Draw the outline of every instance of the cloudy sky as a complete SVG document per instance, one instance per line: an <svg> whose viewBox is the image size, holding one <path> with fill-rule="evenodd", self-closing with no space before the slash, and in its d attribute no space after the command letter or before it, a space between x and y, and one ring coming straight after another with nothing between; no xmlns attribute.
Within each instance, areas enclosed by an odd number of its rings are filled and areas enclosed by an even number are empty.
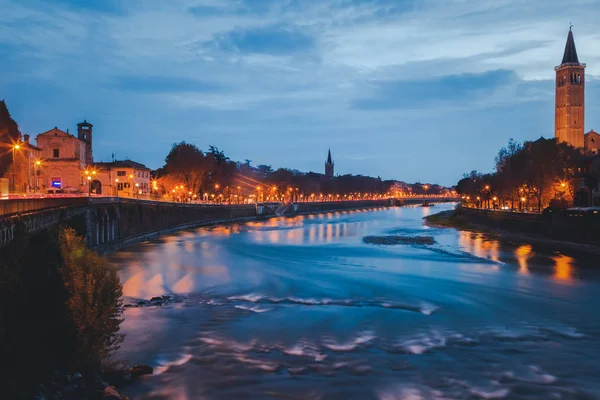
<svg viewBox="0 0 600 400"><path fill-rule="evenodd" d="M108 161L114 152L119 159L130 158L154 168L161 166L172 142L185 140L205 149L215 144L234 160L250 159L253 163L321 172L329 146L336 163L336 174L355 173L404 180L452 184L470 169L491 170L496 151L512 137L520 141L553 135L554 66L560 63L569 26L571 20L580 61L586 63L586 130L600 128L600 0L331 0L0 0L0 92L23 133L36 134L55 127L73 132L84 117L94 124L94 159Z"/></svg>

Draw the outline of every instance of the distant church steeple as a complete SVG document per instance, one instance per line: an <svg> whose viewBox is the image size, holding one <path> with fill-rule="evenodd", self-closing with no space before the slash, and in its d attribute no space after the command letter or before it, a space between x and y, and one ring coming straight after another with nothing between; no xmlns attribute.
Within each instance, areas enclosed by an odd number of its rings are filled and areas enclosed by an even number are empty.
<svg viewBox="0 0 600 400"><path fill-rule="evenodd" d="M555 136L559 142L564 142L577 148L584 149L584 127L585 99L584 95L585 85L585 64L579 62L572 30L570 26L561 65L555 67L556 75L555 118Z"/></svg>
<svg viewBox="0 0 600 400"><path fill-rule="evenodd" d="M325 176L328 178L333 178L334 176L334 163L333 163L330 149L329 148L327 160L325 164Z"/></svg>

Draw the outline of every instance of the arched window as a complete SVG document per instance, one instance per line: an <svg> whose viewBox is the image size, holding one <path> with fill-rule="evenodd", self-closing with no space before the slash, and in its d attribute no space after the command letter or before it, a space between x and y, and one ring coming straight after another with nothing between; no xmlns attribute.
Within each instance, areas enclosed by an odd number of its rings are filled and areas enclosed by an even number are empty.
<svg viewBox="0 0 600 400"><path fill-rule="evenodd" d="M581 76L579 73L577 76L577 83L580 84L581 82Z"/></svg>

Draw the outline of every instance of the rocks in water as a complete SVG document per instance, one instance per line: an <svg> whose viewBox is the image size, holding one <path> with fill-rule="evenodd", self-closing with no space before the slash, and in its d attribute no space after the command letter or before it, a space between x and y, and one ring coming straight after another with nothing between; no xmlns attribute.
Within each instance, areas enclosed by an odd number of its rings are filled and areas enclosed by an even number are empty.
<svg viewBox="0 0 600 400"><path fill-rule="evenodd" d="M162 306L167 304L176 303L180 303L184 301L184 297L180 296L168 295L161 296L153 297L149 300L140 300L135 303L123 305L126 308L148 307L151 306Z"/></svg>
<svg viewBox="0 0 600 400"><path fill-rule="evenodd" d="M400 244L411 245L431 245L435 244L435 239L430 236L411 236L389 235L384 236L369 236L363 237L363 242L368 244L389 245L396 245Z"/></svg>
<svg viewBox="0 0 600 400"><path fill-rule="evenodd" d="M102 400L129 400L127 396L122 396L116 389L116 388L112 386L109 386L104 389L102 396Z"/></svg>
<svg viewBox="0 0 600 400"><path fill-rule="evenodd" d="M85 377L80 373L71 374L58 371L55 370L53 380L37 386L37 393L34 398L38 400L70 400L93 399L99 399L107 385L102 382L100 373L95 375L89 375Z"/></svg>
<svg viewBox="0 0 600 400"><path fill-rule="evenodd" d="M153 369L151 366L145 365L136 365L131 368L131 369L130 373L132 378L135 379L140 376L147 375L152 375L153 373Z"/></svg>

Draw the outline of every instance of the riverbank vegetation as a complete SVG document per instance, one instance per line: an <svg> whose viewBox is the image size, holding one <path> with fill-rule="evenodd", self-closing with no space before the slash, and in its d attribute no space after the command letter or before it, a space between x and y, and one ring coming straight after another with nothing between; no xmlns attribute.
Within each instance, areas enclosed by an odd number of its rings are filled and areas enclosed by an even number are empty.
<svg viewBox="0 0 600 400"><path fill-rule="evenodd" d="M549 205L553 200L561 204L569 204L573 202L575 192L570 180L577 175L582 156L578 150L564 143L558 143L556 139L547 139L541 138L535 141L520 143L510 140L507 146L500 150L495 161L495 172L487 174L482 174L476 171L467 174L457 183L456 190L468 205L485 208L508 207L512 209L530 209L541 210Z"/></svg>
<svg viewBox="0 0 600 400"><path fill-rule="evenodd" d="M237 203L245 200L278 201L284 199L297 201L312 200L372 199L386 194L403 195L411 194L420 195L427 194L434 195L447 194L449 190L439 185L416 183L412 184L362 175L347 175L328 177L321 173L310 172L306 173L296 170L285 168L274 169L269 165L252 165L251 160L236 162L232 160L216 147L210 145L208 151L203 151L195 145L187 142L174 143L166 158L164 166L155 171L153 185L154 195L177 201L191 201L198 200Z"/></svg>
<svg viewBox="0 0 600 400"><path fill-rule="evenodd" d="M444 211L424 217L426 224L433 226L437 226L454 228L461 229L469 229L473 227L471 223L462 215L455 209Z"/></svg>
<svg viewBox="0 0 600 400"><path fill-rule="evenodd" d="M2 364L0 394L8 399L32 398L39 390L39 383L57 381L57 376L91 377L99 374L102 361L118 346L122 339L118 332L121 319L121 302L122 288L116 270L95 253L87 248L83 239L74 229L62 227L43 231L29 237L23 232L15 232L15 240L0 250L0 294L1 298L0 319L0 357ZM73 398L89 398L86 393L72 394ZM14 231L23 230L18 223Z"/></svg>

